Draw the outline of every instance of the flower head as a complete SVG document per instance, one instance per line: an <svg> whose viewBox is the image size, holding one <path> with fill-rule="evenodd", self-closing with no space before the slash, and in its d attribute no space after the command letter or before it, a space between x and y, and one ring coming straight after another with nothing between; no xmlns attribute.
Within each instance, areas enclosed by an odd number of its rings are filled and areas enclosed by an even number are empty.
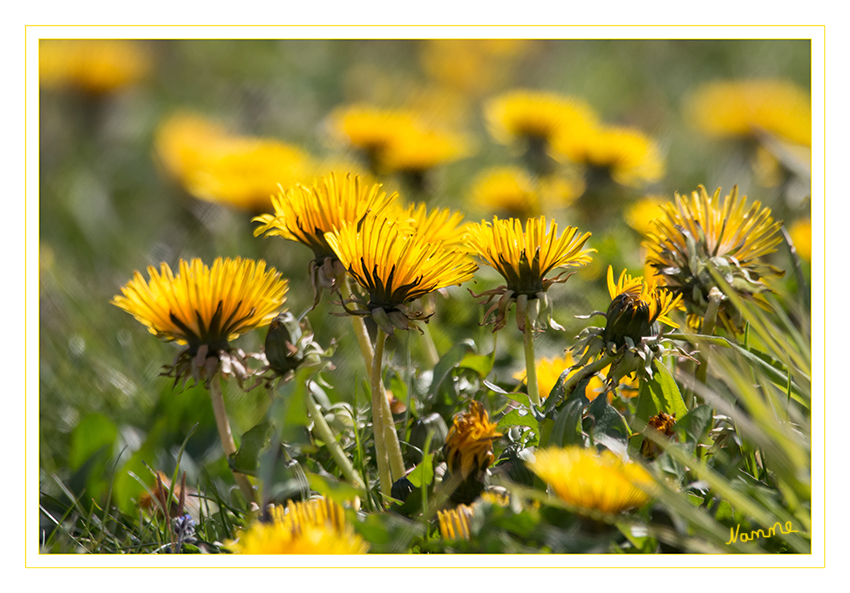
<svg viewBox="0 0 850 593"><path fill-rule="evenodd" d="M143 80L151 70L151 59L144 47L132 41L100 39L88 40L41 40L39 46L39 82L42 87L71 87L93 95L99 95L115 91Z"/></svg>
<svg viewBox="0 0 850 593"><path fill-rule="evenodd" d="M788 230L790 236L797 252L802 259L811 263L812 244L811 231L811 218L806 218L795 221Z"/></svg>
<svg viewBox="0 0 850 593"><path fill-rule="evenodd" d="M653 479L640 465L624 461L609 451L598 452L578 447L563 448L551 447L535 452L535 461L528 463L531 470L550 485L559 498L576 508L578 512L588 514L602 513L613 515L645 504L650 499L647 491L652 489Z"/></svg>
<svg viewBox="0 0 850 593"><path fill-rule="evenodd" d="M451 285L458 285L471 279L477 267L464 251L447 248L439 241L432 241L418 232L412 232L397 221L378 215L370 214L355 222L343 221L337 231L326 233L325 238L341 264L368 294L368 301L355 299L360 308L347 312L359 315L370 315L389 334L394 328L409 329L409 321L428 319L422 312L412 311L407 305L424 295Z"/></svg>
<svg viewBox="0 0 850 593"><path fill-rule="evenodd" d="M304 502L288 502L286 510L279 506L272 508L269 522L257 521L239 533L237 540L226 542L226 546L235 553L248 554L362 554L368 551L368 543L359 535L354 533L353 528L346 524L342 507L338 504L325 499L312 499Z"/></svg>
<svg viewBox="0 0 850 593"><path fill-rule="evenodd" d="M696 126L709 135L720 137L753 137L766 132L793 143L806 146L811 146L811 106L808 94L792 82L785 80L753 80L718 81L707 84L697 89L690 98L687 105L687 111Z"/></svg>
<svg viewBox="0 0 850 593"><path fill-rule="evenodd" d="M424 241L428 243L441 243L445 248L463 251L467 249L466 241L467 225L463 224L463 213L446 208L433 208L429 210L425 203L410 204L405 210L400 208L393 214L401 225L409 225L411 233L415 233Z"/></svg>
<svg viewBox="0 0 850 593"><path fill-rule="evenodd" d="M495 460L493 449L493 441L503 435L496 431L497 424L489 421L489 417L485 408L480 402L471 399L467 410L456 415L453 420L453 424L449 430L444 449L448 470L451 474L458 475L464 480L471 476L476 477L483 473Z"/></svg>
<svg viewBox="0 0 850 593"><path fill-rule="evenodd" d="M244 374L244 361L231 358L229 342L255 328L269 324L285 302L287 283L274 268L267 269L264 261L216 258L211 269L197 259L188 262L180 259L179 272L175 276L168 264L162 263L158 272L154 266L148 267L149 282L137 271L111 303L131 314L159 338L188 345L171 367L177 379L186 376L190 371L197 381L201 369L206 369L206 380L216 371L218 360L227 361L225 372L232 372L241 380Z"/></svg>
<svg viewBox="0 0 850 593"><path fill-rule="evenodd" d="M473 183L471 192L474 203L480 207L488 210L510 215L525 216L534 216L540 214L540 202L534 183L524 170L518 167L499 167L484 171L477 176Z"/></svg>
<svg viewBox="0 0 850 593"><path fill-rule="evenodd" d="M662 196L650 195L637 200L625 210L624 217L627 224L634 229L643 235L651 231L654 226L653 221L664 216L664 211L663 206L670 201Z"/></svg>
<svg viewBox="0 0 850 593"><path fill-rule="evenodd" d="M765 279L783 276L784 272L762 261L762 257L773 252L782 239L779 230L782 224L773 220L770 209L763 208L757 200L747 209L746 197L739 198L737 186L721 201L719 188L711 197L702 186L690 196L675 195L675 204L664 205L665 215L655 221L655 231L648 234L644 246L650 251L646 262L653 267L669 289L681 295L689 316L689 325L697 329L706 310L710 290L716 287L709 266L715 267L742 297L764 304L759 294L770 290ZM719 318L731 332L740 324L732 321L735 313L730 302L726 300L720 305Z"/></svg>
<svg viewBox="0 0 850 593"><path fill-rule="evenodd" d="M530 317L534 323L537 318L550 322L551 302L545 292L554 283L567 281L564 273L552 278L546 278L547 274L557 268L579 267L590 262L593 249L582 250L591 233L580 234L577 228L568 226L559 237L557 223L551 222L548 229L545 216L534 219L528 219L524 230L520 220L494 218L492 223L484 221L469 226L468 242L471 252L479 256L483 262L497 270L506 281L507 285L482 293L489 300L500 294L500 300L490 308L486 316L498 309L495 331L504 327L509 306L514 302L531 305ZM521 330L525 328L526 311L518 311L517 322Z"/></svg>
<svg viewBox="0 0 850 593"><path fill-rule="evenodd" d="M648 426L665 436L669 438L674 435L674 427L676 423L675 414L670 415L662 411L649 419ZM649 438L644 438L641 444L641 455L648 459L655 459L661 452L660 447Z"/></svg>
<svg viewBox="0 0 850 593"><path fill-rule="evenodd" d="M381 163L384 171L390 173L397 172L414 175L420 175L440 165L446 164L460 159L468 154L468 144L460 136L432 129L424 129L420 127L400 128L396 134L390 138L381 155Z"/></svg>
<svg viewBox="0 0 850 593"><path fill-rule="evenodd" d="M255 222L262 223L254 230L254 235L279 236L285 239L298 242L310 247L315 257L311 265L311 275L316 291L316 302L318 302L321 287L333 288L339 273L336 269L337 255L326 239L326 234L340 228L346 223L358 225L368 213L379 214L389 207L397 197L397 193L387 196L379 184L362 185L359 176L346 175L344 179L332 173L314 182L312 186L297 184L271 199L275 214L264 214L255 218Z"/></svg>
<svg viewBox="0 0 850 593"><path fill-rule="evenodd" d="M491 133L498 141L507 144L517 140L550 143L558 136L565 133L569 134L595 124L597 118L593 110L584 102L578 99L547 92L527 90L514 90L491 99L485 107L485 114Z"/></svg>
<svg viewBox="0 0 850 593"><path fill-rule="evenodd" d="M659 322L674 328L679 326L667 316L673 309L683 309L682 296L664 288L658 288L653 280L646 281L641 277L633 277L624 270L615 284L613 277L613 267L609 265L607 278L608 288L612 301L606 313L607 320L604 338L606 343L612 342L616 345L622 345L628 337L634 343L640 342L643 337L657 335L659 330L657 323Z"/></svg>
<svg viewBox="0 0 850 593"><path fill-rule="evenodd" d="M600 171L619 184L627 186L638 186L661 179L664 171L664 162L657 144L639 130L633 128L615 127L587 127L576 133L559 135L553 142L553 153L574 162L585 165L592 171Z"/></svg>

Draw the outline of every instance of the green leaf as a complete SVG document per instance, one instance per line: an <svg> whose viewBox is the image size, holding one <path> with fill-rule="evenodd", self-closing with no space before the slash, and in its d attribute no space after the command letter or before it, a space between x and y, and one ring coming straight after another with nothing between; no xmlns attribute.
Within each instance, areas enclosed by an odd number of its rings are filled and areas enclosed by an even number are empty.
<svg viewBox="0 0 850 593"><path fill-rule="evenodd" d="M708 433L711 427L712 419L712 411L711 406L706 405L702 405L695 408L676 422L675 429L683 436L685 441L695 445L701 443Z"/></svg>
<svg viewBox="0 0 850 593"><path fill-rule="evenodd" d="M438 392L442 384L454 368L458 366L468 354L476 352L475 343L471 340L463 340L455 345L442 357L434 368L432 382L428 391L428 399L432 399Z"/></svg>
<svg viewBox="0 0 850 593"><path fill-rule="evenodd" d="M117 427L107 418L101 414L96 413L88 415L82 419L72 432L69 462L72 470L77 470L91 457L100 450L109 450L110 454L118 433Z"/></svg>
<svg viewBox="0 0 850 593"><path fill-rule="evenodd" d="M593 442L603 445L615 453L622 455L627 451L630 433L629 428L623 416L609 404L605 394L601 394L592 401L587 411L588 431L592 438Z"/></svg>
<svg viewBox="0 0 850 593"><path fill-rule="evenodd" d="M406 476L416 488L422 488L432 483L434 475L433 466L433 455L426 455L417 467Z"/></svg>
<svg viewBox="0 0 850 593"><path fill-rule="evenodd" d="M508 392L492 382L484 380L483 383L487 388L505 397L521 404L527 408L530 407L530 401L527 394L519 392Z"/></svg>
<svg viewBox="0 0 850 593"><path fill-rule="evenodd" d="M310 488L332 500L341 504L352 500L357 496L361 496L364 494L356 488L347 483L335 479L329 476L322 476L309 472L305 472Z"/></svg>
<svg viewBox="0 0 850 593"><path fill-rule="evenodd" d="M494 357L487 355L479 355L472 353L468 353L458 365L458 367L471 369L477 373L482 380L489 374L492 369L494 362Z"/></svg>
<svg viewBox="0 0 850 593"><path fill-rule="evenodd" d="M666 366L657 360L654 365L656 371L651 380L642 381L637 406L636 417L645 423L652 417L662 412L682 418L688 413L677 384Z"/></svg>
<svg viewBox="0 0 850 593"><path fill-rule="evenodd" d="M258 467L258 459L260 452L265 446L269 439L271 428L270 422L262 422L243 434L239 449L235 453L231 455L228 461L231 470L248 475L255 475Z"/></svg>
<svg viewBox="0 0 850 593"><path fill-rule="evenodd" d="M582 432L582 414L587 401L583 395L582 397L569 400L555 415L554 424L549 440L548 445L563 447L573 445L583 445L584 443Z"/></svg>
<svg viewBox="0 0 850 593"><path fill-rule="evenodd" d="M524 426L530 428L537 434L539 430L539 426L538 422L532 414L527 412L524 415L519 409L513 409L502 417L497 424L497 428L502 429L507 429L514 426Z"/></svg>

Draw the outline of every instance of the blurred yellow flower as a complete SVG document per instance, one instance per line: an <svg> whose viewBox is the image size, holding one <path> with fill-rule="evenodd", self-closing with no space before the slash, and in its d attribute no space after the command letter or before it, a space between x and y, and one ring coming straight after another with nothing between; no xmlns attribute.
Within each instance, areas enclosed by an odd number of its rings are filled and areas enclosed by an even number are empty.
<svg viewBox="0 0 850 593"><path fill-rule="evenodd" d="M475 400L470 400L468 410L455 415L444 446L444 452L448 470L451 474L458 475L464 480L471 476L477 476L489 467L495 460L492 442L503 435L496 431L497 424L490 422L487 412L483 405Z"/></svg>
<svg viewBox="0 0 850 593"><path fill-rule="evenodd" d="M811 107L809 93L789 80L770 80L746 79L744 80L718 81L706 84L695 90L686 103L686 113L694 125L709 135L720 137L753 136L763 132L775 135L790 142L806 146L811 146Z"/></svg>
<svg viewBox="0 0 850 593"><path fill-rule="evenodd" d="M236 540L225 541L225 546L236 553L245 554L362 554L368 551L368 544L360 535L356 534L351 526L346 524L342 507L338 504L324 499L313 499L303 502L288 502L286 509L276 505L270 512L271 522L255 521L246 529L239 532Z"/></svg>
<svg viewBox="0 0 850 593"><path fill-rule="evenodd" d="M151 57L144 46L136 42L127 40L90 39L88 40L40 40L39 45L39 85L44 88L57 88L66 87L75 88L94 95L111 92L139 82L146 78L152 69Z"/></svg>
<svg viewBox="0 0 850 593"><path fill-rule="evenodd" d="M437 515L440 533L443 539L448 541L461 539L469 541L470 537L470 522L474 514L474 509L466 504L460 504L455 509L443 510L438 510Z"/></svg>
<svg viewBox="0 0 850 593"><path fill-rule="evenodd" d="M812 247L811 228L811 219L806 218L795 221L788 230L789 235L790 235L794 246L799 256L807 262L811 262Z"/></svg>
<svg viewBox="0 0 850 593"><path fill-rule="evenodd" d="M181 259L176 277L167 263L162 263L159 272L152 265L148 269L150 280L146 281L139 272L121 289L122 295L115 296L111 303L131 314L153 334L165 340L189 345L191 353L197 352L200 346L205 345L212 351L229 349L228 342L257 327L268 325L284 304L288 284L273 267L266 270L265 261L216 258L211 269L197 259L187 262Z"/></svg>
<svg viewBox="0 0 850 593"><path fill-rule="evenodd" d="M590 106L583 101L575 98L548 92L521 89L508 92L491 99L485 106L485 116L491 133L496 140L504 144L509 144L517 140L550 143L560 134L575 134L596 124L597 116Z"/></svg>
<svg viewBox="0 0 850 593"><path fill-rule="evenodd" d="M389 334L394 328L409 329L409 322L427 318L422 312L409 310L408 305L414 300L439 289L471 280L477 267L464 250L446 248L440 241L431 242L418 233L412 233L398 221L370 213L355 221L343 220L338 228L325 234L325 239L344 268L368 293L368 302L358 302L361 308L347 311L359 315L369 315Z"/></svg>
<svg viewBox="0 0 850 593"><path fill-rule="evenodd" d="M642 132L634 128L603 126L599 127L589 126L572 133L559 134L553 139L552 148L555 155L586 166L592 169L606 171L615 182L627 186L639 186L659 180L664 174L664 160L656 143Z"/></svg>
<svg viewBox="0 0 850 593"><path fill-rule="evenodd" d="M533 181L523 170L517 167L499 167L486 170L478 174L473 183L471 190L472 201L479 207L488 211L520 218L537 216L541 214L541 209L538 196L535 190Z"/></svg>
<svg viewBox="0 0 850 593"><path fill-rule="evenodd" d="M430 129L414 128L400 128L381 152L380 161L384 171L388 173L399 172L403 173L420 174L441 165L455 161L467 156L469 149L468 143L464 139L457 135Z"/></svg>
<svg viewBox="0 0 850 593"><path fill-rule="evenodd" d="M545 400L550 394L562 373L576 363L568 350L564 355L560 357L541 358L536 365L536 370L539 392L541 399ZM610 366L603 369L591 378L585 390L585 397L591 402L604 391L605 384L601 376L605 376ZM621 380L621 389L620 394L627 398L637 396L637 378L631 378L627 376ZM524 368L523 370L513 374L513 378L522 381L524 385L527 380L526 372ZM613 401L613 393L609 391L608 400ZM569 372L568 377L574 374L578 369Z"/></svg>
<svg viewBox="0 0 850 593"><path fill-rule="evenodd" d="M305 178L309 178L314 166L310 157L299 148L271 139L235 136L229 134L218 124L191 113L178 113L167 119L158 129L155 141L157 155L168 172L194 197L259 213L271 208L271 195L277 192L280 186L286 188Z"/></svg>
<svg viewBox="0 0 850 593"><path fill-rule="evenodd" d="M516 39L431 39L422 41L420 57L424 72L436 83L456 90L474 98L478 97L504 83L520 57L527 52L532 42L528 40Z"/></svg>
<svg viewBox="0 0 850 593"><path fill-rule="evenodd" d="M776 246L782 241L780 232L781 222L774 221L769 208L763 208L757 200L747 209L747 197L739 197L737 185L721 202L720 188L711 196L700 186L691 196L675 194L675 202L664 205L664 216L654 221L655 231L648 234L644 245L648 250L647 263L656 270L658 280L677 294L681 294L689 315L689 325L697 330L708 305L709 291L716 285L707 267L710 263L731 282L734 290L744 298L766 306L761 293L769 290L766 280L784 275L783 271L763 261L764 256L775 251ZM735 310L728 299L720 304L719 319L729 331L739 331L741 324L734 322Z"/></svg>
<svg viewBox="0 0 850 593"><path fill-rule="evenodd" d="M535 452L535 461L528 463L531 470L550 486L559 498L576 508L577 512L593 514L598 512L613 515L644 505L649 501L654 482L651 476L640 465L623 461L608 450L598 453L594 450L577 447L561 448L552 447Z"/></svg>
<svg viewBox="0 0 850 593"><path fill-rule="evenodd" d="M642 235L651 231L654 227L653 221L660 218L664 215L663 205L669 203L669 200L660 195L648 195L636 201L625 210L624 216L626 223Z"/></svg>

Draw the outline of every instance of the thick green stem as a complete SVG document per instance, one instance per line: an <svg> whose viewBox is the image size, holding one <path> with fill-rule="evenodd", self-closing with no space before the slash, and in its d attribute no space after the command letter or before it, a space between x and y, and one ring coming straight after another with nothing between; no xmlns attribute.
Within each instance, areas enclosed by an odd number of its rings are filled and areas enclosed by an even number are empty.
<svg viewBox="0 0 850 593"><path fill-rule="evenodd" d="M432 368L436 366L439 361L439 354L430 331L428 324L422 324L422 329L423 331L422 336L424 344L424 352L427 364Z"/></svg>
<svg viewBox="0 0 850 593"><path fill-rule="evenodd" d="M326 421L321 411L311 395L308 393L305 398L305 401L308 413L314 424L314 429L325 443L338 467L339 467L346 479L358 488L364 488L363 480L356 473L351 463L336 440L336 438Z"/></svg>
<svg viewBox="0 0 850 593"><path fill-rule="evenodd" d="M534 347L534 332L533 325L526 314L524 333L524 343L527 383L527 392L532 405L539 406L540 402L539 386L538 386Z"/></svg>
<svg viewBox="0 0 850 593"><path fill-rule="evenodd" d="M606 353L599 359L584 366L566 380L564 386L564 391L565 397L568 397L578 384L580 382L587 377L600 371L612 362L615 358Z"/></svg>
<svg viewBox="0 0 850 593"><path fill-rule="evenodd" d="M386 401L381 375L381 366L386 335L382 330L378 329L372 367L371 393L372 397L372 421L376 452L376 460L378 468L380 488L381 493L385 496L389 496L392 484L385 443L385 434L383 417L384 413L384 406L382 402Z"/></svg>
<svg viewBox="0 0 850 593"><path fill-rule="evenodd" d="M229 422L226 411L220 383L220 379L217 376L210 379L209 384L209 389L215 418L219 434L225 453L228 458L237 451L233 438ZM255 502L255 496L253 488L247 476L241 473L233 471L233 475L236 482L243 494L249 504Z"/></svg>
<svg viewBox="0 0 850 593"><path fill-rule="evenodd" d="M373 407L376 403L381 407L380 421L383 425L383 445L385 449L385 455L389 463L391 484L405 475L405 468L397 433L394 425L392 412L389 405L383 385L381 371L384 346L387 334L379 327L376 340L372 380L373 400ZM381 396L377 403L374 399L374 394L378 390Z"/></svg>

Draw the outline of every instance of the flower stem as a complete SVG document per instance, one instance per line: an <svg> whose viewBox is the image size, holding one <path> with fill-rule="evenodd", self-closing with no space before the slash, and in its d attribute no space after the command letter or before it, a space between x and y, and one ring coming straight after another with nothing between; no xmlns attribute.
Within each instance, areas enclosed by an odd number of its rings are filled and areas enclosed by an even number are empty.
<svg viewBox="0 0 850 593"><path fill-rule="evenodd" d="M313 420L315 429L319 436L325 443L338 467L339 467L346 479L358 488L364 488L363 480L356 474L351 463L336 440L335 436L328 425L322 413L311 394L307 393L305 400L306 405L309 416Z"/></svg>
<svg viewBox="0 0 850 593"><path fill-rule="evenodd" d="M423 331L422 337L424 341L424 351L427 364L432 368L436 366L439 361L439 354L429 328L428 324L422 324L421 327Z"/></svg>
<svg viewBox="0 0 850 593"><path fill-rule="evenodd" d="M534 332L533 325L526 314L524 333L524 345L526 366L527 386L527 390L531 405L540 406L540 399L536 368L534 348Z"/></svg>
<svg viewBox="0 0 850 593"><path fill-rule="evenodd" d="M388 494L393 482L404 476L405 468L391 410L389 406L383 384L381 370L386 333L379 327L376 339L372 378L373 416L373 427L376 433L383 427L382 434L385 461L389 463L389 485L386 494ZM376 405L379 410L378 416L376 420ZM385 488L382 482L382 493ZM376 401L376 394L379 396Z"/></svg>
<svg viewBox="0 0 850 593"><path fill-rule="evenodd" d="M566 380L564 384L564 391L565 397L568 397L574 388L585 378L601 370L613 361L614 357L606 353L599 359L584 366Z"/></svg>
<svg viewBox="0 0 850 593"><path fill-rule="evenodd" d="M212 377L209 382L209 389L215 418L219 434L225 453L228 458L236 452L236 447L233 439L229 422L226 411L219 377ZM253 488L247 476L236 471L232 471L235 480L243 494L249 504L255 502L255 497Z"/></svg>
<svg viewBox="0 0 850 593"><path fill-rule="evenodd" d="M709 301L704 319L702 325L701 332L705 335L713 335L716 325L718 311L721 303L726 298L718 288L713 287L709 293ZM708 366L708 356L701 352L699 356L699 364L696 371L696 380L701 383L705 383L707 378Z"/></svg>
<svg viewBox="0 0 850 593"><path fill-rule="evenodd" d="M392 483L385 443L385 434L383 418L384 407L381 401L386 399L381 378L381 365L386 334L379 327L376 341L372 367L371 395L372 399L372 421L381 494L389 496L391 489Z"/></svg>

